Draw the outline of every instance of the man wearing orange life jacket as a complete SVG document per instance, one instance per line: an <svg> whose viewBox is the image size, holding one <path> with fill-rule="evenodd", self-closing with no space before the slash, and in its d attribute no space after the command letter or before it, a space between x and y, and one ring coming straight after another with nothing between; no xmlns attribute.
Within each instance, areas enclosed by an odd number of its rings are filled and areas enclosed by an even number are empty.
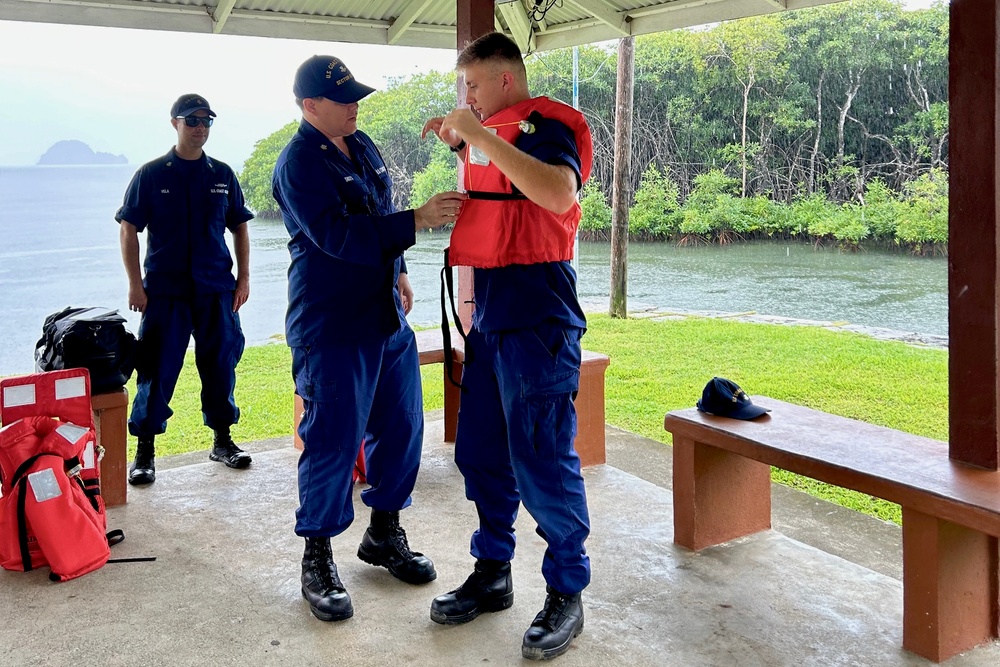
<svg viewBox="0 0 1000 667"><path fill-rule="evenodd" d="M587 322L577 299L575 273L570 263L580 211L576 195L589 174L592 152L590 133L582 116L567 105L529 95L525 68L517 45L500 33L492 33L475 40L459 56L457 66L466 79L468 106L426 122L423 135L433 132L465 161L467 199L452 235L448 263L474 267L474 318L469 337L455 452L456 462L465 479L467 497L475 503L481 521L470 542L476 568L462 586L432 601L430 618L441 624L462 624L485 612L504 610L514 603L510 563L515 549L514 524L520 502L529 511L547 545L541 570L548 587L544 606L522 638L522 656L532 659L548 659L563 654L583 628L581 592L590 582L590 563L583 543L589 534L589 515L579 459L573 447L577 419L572 401L578 389L582 338Z"/></svg>

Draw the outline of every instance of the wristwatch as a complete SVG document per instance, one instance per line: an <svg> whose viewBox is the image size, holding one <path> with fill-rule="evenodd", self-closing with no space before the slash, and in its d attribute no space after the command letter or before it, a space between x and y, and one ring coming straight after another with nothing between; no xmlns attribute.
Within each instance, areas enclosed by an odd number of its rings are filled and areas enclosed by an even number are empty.
<svg viewBox="0 0 1000 667"><path fill-rule="evenodd" d="M466 145L466 141L464 139L456 146L449 146L451 151L457 153L465 149Z"/></svg>

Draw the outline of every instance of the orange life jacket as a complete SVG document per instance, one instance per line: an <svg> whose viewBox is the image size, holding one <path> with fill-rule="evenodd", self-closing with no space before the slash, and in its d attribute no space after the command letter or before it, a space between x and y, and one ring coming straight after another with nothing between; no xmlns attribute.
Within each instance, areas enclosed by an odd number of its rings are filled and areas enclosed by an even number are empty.
<svg viewBox="0 0 1000 667"><path fill-rule="evenodd" d="M465 163L465 187L470 197L464 204L451 236L447 262L452 266L470 266L480 268L492 268L517 264L532 264L572 259L576 233L581 216L581 208L577 202L566 212L559 214L549 211L514 192L511 182L492 162L486 165L476 164L471 155L472 147ZM593 154L591 133L583 115L568 105L545 97L536 97L506 108L484 121L484 126L495 129L498 136L513 145L523 131L534 131L534 126L527 120L535 112L546 118L561 122L573 131L580 160L581 184L589 178Z"/></svg>
<svg viewBox="0 0 1000 667"><path fill-rule="evenodd" d="M48 565L52 580L65 581L98 569L108 561L110 553L104 502L100 495L100 448L97 444L90 399L89 373L86 369L76 368L0 380L0 419L5 425L0 431L0 566L10 570L29 571Z"/></svg>

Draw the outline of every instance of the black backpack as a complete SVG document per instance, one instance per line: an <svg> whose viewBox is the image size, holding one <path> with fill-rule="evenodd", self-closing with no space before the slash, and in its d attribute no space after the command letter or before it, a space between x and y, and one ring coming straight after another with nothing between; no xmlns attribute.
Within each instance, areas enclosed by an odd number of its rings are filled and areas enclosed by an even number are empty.
<svg viewBox="0 0 1000 667"><path fill-rule="evenodd" d="M45 318L42 336L36 344L35 355L36 370L40 372L82 367L89 369L92 394L108 392L123 387L135 369L136 339L125 327L126 320L117 311L104 308L76 308L70 307Z"/></svg>

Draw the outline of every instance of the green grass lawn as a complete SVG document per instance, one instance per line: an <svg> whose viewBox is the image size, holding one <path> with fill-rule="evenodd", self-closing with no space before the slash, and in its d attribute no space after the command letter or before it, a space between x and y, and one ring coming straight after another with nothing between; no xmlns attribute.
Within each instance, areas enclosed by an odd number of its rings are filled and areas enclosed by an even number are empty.
<svg viewBox="0 0 1000 667"><path fill-rule="evenodd" d="M706 382L715 374L735 380L749 393L764 395L840 415L941 440L947 439L947 351L876 340L865 336L813 327L758 324L700 318L660 321L645 319L618 320L592 314L584 341L585 348L606 354L612 359L606 378L606 418L610 424L667 444L671 440L662 425L666 411L693 406ZM237 401L243 414L232 434L238 442L290 435L293 415L290 351L282 344L248 347L238 369ZM192 357L189 353L172 404L175 416L170 420L167 433L156 440L158 456L208 449L211 444L211 432L203 426L199 405L200 386ZM774 469L774 480L866 513L900 523L899 506ZM423 366L425 410L443 408L440 365ZM134 380L128 387L134 396Z"/></svg>

